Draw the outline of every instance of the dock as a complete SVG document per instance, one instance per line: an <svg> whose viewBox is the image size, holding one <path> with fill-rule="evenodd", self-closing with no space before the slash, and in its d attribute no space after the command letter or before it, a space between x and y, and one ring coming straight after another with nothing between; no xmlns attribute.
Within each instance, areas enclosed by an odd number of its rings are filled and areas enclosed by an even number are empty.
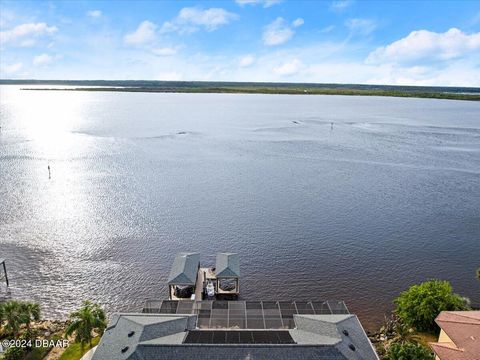
<svg viewBox="0 0 480 360"><path fill-rule="evenodd" d="M200 267L199 253L188 253L186 252L177 254L174 260L168 281L169 293L169 299L174 301L191 300L199 301L204 300L236 300L239 295L239 289L240 267L238 254L234 253L221 253L217 254L215 267ZM210 288L210 294L207 294L207 284Z"/></svg>

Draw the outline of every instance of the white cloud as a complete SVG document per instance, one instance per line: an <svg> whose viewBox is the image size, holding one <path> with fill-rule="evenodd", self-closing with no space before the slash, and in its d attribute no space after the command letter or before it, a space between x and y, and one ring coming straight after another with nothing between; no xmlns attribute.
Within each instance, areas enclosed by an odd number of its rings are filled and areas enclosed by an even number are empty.
<svg viewBox="0 0 480 360"><path fill-rule="evenodd" d="M33 60L33 64L36 66L41 66L50 64L54 59L53 57L45 53L40 55L35 56Z"/></svg>
<svg viewBox="0 0 480 360"><path fill-rule="evenodd" d="M22 69L23 64L21 62L17 62L9 65L5 65L1 67L1 73L9 74L13 74L17 72Z"/></svg>
<svg viewBox="0 0 480 360"><path fill-rule="evenodd" d="M254 63L255 59L252 55L245 55L239 59L239 66L243 68L251 66Z"/></svg>
<svg viewBox="0 0 480 360"><path fill-rule="evenodd" d="M414 66L410 67L406 66L387 65L375 66L375 68L383 69L375 74L371 73L369 78L364 82L371 84L411 85L422 86L455 86L478 87L480 83L480 71L472 64L468 62L459 61L444 67L424 67Z"/></svg>
<svg viewBox="0 0 480 360"><path fill-rule="evenodd" d="M274 72L280 75L287 76L293 75L298 73L302 67L303 66L301 62L297 59L296 58L291 61L285 63L280 66L274 68Z"/></svg>
<svg viewBox="0 0 480 360"><path fill-rule="evenodd" d="M374 20L361 18L351 18L353 19L348 19L345 23L345 25L349 28L352 33L359 35L368 35L372 33L377 27L377 23Z"/></svg>
<svg viewBox="0 0 480 360"><path fill-rule="evenodd" d="M38 78L66 78L74 72L79 79L103 78L108 79L134 79L145 78L171 80L253 81L280 81L336 83L391 84L461 86L480 86L480 70L477 59L473 56L468 59L460 58L442 62L427 62L423 64L414 63L405 65L388 63L371 64L365 63L364 59L350 60L352 51L358 50L358 45L352 42L341 45L335 42L321 41L306 46L268 48L260 53L251 55L255 57L253 64L247 67L240 67L240 59L248 53L237 57L231 62L231 54L211 54L199 52L191 53L185 52L184 56L164 57L154 57L151 52L139 51L133 55L130 49L121 48L115 53L111 52L92 57L91 53L79 54L79 61L87 63L88 67L80 68L68 67L67 63L59 67L54 66L34 67L29 68L29 74L25 72L25 61L22 70L8 77Z"/></svg>
<svg viewBox="0 0 480 360"><path fill-rule="evenodd" d="M34 46L36 42L35 39L29 38L31 39L25 39L21 40L15 44L18 46L23 47L29 47Z"/></svg>
<svg viewBox="0 0 480 360"><path fill-rule="evenodd" d="M347 8L353 4L353 1L351 0L339 0L337 1L333 1L330 6L330 10L336 12L342 12L346 10Z"/></svg>
<svg viewBox="0 0 480 360"><path fill-rule="evenodd" d="M167 57L165 56L172 56L176 54L177 52L177 48L167 47L163 47L165 48L160 48L152 49L152 51L155 55Z"/></svg>
<svg viewBox="0 0 480 360"><path fill-rule="evenodd" d="M331 26L328 26L324 28L323 28L319 31L322 33L328 33L332 31L333 29L334 31L335 26L333 25L329 25Z"/></svg>
<svg viewBox="0 0 480 360"><path fill-rule="evenodd" d="M183 74L179 72L173 71L169 72L163 72L159 73L156 77L157 80L170 81L179 81L183 79Z"/></svg>
<svg viewBox="0 0 480 360"><path fill-rule="evenodd" d="M264 8L268 8L274 5L278 4L282 2L282 0L235 0L236 3L241 6L250 5L255 5L262 4Z"/></svg>
<svg viewBox="0 0 480 360"><path fill-rule="evenodd" d="M58 28L54 26L49 26L45 23L26 23L17 26L12 29L3 31L0 32L0 42L4 43L13 42L20 42L20 45L24 46L28 46L33 45L33 38L42 36L46 35L50 35L58 31Z"/></svg>
<svg viewBox="0 0 480 360"><path fill-rule="evenodd" d="M87 12L87 16L91 17L92 18L100 18L102 15L102 11L98 10L91 10Z"/></svg>
<svg viewBox="0 0 480 360"><path fill-rule="evenodd" d="M294 27L298 27L304 24L304 20L302 18L298 18L292 22L292 26Z"/></svg>
<svg viewBox="0 0 480 360"><path fill-rule="evenodd" d="M265 45L271 46L280 45L286 42L291 39L294 34L294 32L291 26L287 24L283 18L278 17L271 23L264 28L263 37L263 41ZM294 27L301 26L304 20L299 18L293 22L292 26Z"/></svg>
<svg viewBox="0 0 480 360"><path fill-rule="evenodd" d="M128 34L124 36L124 43L131 45L139 45L151 42L155 39L155 35L156 25L148 20L144 20L138 27L135 31Z"/></svg>
<svg viewBox="0 0 480 360"><path fill-rule="evenodd" d="M226 25L239 17L236 14L229 12L222 8L214 8L204 9L197 7L186 7L181 9L178 15L172 20L164 23L161 29L162 33L176 31L180 33L188 33L198 31L200 27L203 28L207 31L213 31L224 25Z"/></svg>
<svg viewBox="0 0 480 360"><path fill-rule="evenodd" d="M480 52L480 33L467 34L456 28L452 28L443 33L438 33L425 30L412 31L409 35L386 46L381 47L370 53L366 61L369 63L390 62L395 63L404 63L426 59L433 60L448 60L465 56L477 51Z"/></svg>

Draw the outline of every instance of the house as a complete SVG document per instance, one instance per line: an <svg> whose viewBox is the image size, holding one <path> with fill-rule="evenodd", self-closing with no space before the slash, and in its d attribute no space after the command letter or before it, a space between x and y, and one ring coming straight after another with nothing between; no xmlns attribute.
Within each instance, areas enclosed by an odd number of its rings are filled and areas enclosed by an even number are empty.
<svg viewBox="0 0 480 360"><path fill-rule="evenodd" d="M480 359L480 311L442 311L435 320L441 330L438 341L434 343L429 343L436 356L436 360L476 360Z"/></svg>
<svg viewBox="0 0 480 360"><path fill-rule="evenodd" d="M97 348L92 360L116 360L173 359L177 360L188 359L259 359L378 360L378 356L365 333L357 317L349 313L343 302L317 302L257 301L179 301L163 300L152 308L147 306L143 313L120 313L114 315Z"/></svg>

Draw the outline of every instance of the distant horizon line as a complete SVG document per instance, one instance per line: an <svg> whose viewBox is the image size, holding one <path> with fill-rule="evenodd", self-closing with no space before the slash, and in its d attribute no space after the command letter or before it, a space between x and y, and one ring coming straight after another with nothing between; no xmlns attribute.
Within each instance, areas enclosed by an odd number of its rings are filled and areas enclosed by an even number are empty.
<svg viewBox="0 0 480 360"><path fill-rule="evenodd" d="M48 83L53 83L57 82L68 83L68 82L75 83L100 82L107 83L135 82L152 83L168 83L175 84L184 83L219 84L265 84L288 85L293 86L297 85L320 86L332 86L345 87L349 86L362 87L377 87L414 88L451 88L474 89L480 89L480 86L463 86L441 85L409 85L387 84L376 84L354 83L337 83L301 82L289 82L267 81L238 81L216 80L159 80L137 79L55 79L6 79L0 78L0 84L11 83L39 83L43 82Z"/></svg>

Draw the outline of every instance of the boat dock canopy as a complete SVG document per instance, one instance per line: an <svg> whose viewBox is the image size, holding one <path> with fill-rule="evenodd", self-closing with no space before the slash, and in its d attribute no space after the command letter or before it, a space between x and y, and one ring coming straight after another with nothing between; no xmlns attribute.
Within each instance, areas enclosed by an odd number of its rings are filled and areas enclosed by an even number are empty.
<svg viewBox="0 0 480 360"><path fill-rule="evenodd" d="M216 278L240 278L240 271L239 258L238 254L234 253L218 253L216 259Z"/></svg>
<svg viewBox="0 0 480 360"><path fill-rule="evenodd" d="M200 255L197 253L181 253L177 254L173 263L171 271L168 280L168 285L190 285L194 286L196 282L197 276L197 272L199 267L200 261Z"/></svg>

